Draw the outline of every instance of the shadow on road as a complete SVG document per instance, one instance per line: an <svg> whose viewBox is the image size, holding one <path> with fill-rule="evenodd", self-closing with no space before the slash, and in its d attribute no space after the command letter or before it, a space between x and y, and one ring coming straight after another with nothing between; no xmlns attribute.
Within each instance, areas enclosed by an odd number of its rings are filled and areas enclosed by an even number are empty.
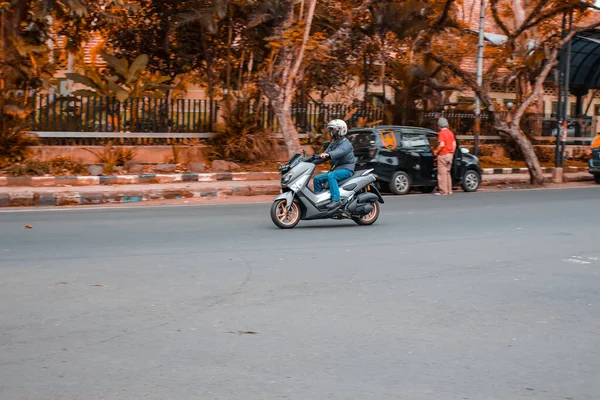
<svg viewBox="0 0 600 400"><path fill-rule="evenodd" d="M379 225L379 221L375 222L375 224L371 226L360 226L355 223L351 221L340 221L330 220L317 223L310 221L302 221L295 227L290 230L328 229L340 229L344 228L347 229L353 227L359 229L374 229ZM273 225L272 229L286 231L285 229L281 229Z"/></svg>

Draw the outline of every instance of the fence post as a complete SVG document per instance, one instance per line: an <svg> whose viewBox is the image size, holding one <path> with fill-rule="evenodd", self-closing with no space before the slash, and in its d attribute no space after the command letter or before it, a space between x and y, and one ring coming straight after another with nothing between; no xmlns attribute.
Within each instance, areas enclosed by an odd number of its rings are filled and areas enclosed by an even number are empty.
<svg viewBox="0 0 600 400"><path fill-rule="evenodd" d="M109 131L109 127L110 121L109 123L110 103L110 97L106 96L105 98L103 111L104 121L104 126L103 130L108 131Z"/></svg>

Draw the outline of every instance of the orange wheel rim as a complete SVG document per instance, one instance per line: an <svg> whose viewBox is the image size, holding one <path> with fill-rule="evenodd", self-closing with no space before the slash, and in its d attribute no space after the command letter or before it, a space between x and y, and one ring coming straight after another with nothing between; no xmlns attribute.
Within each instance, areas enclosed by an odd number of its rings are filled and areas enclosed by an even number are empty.
<svg viewBox="0 0 600 400"><path fill-rule="evenodd" d="M289 211L288 211L284 201L282 201L277 205L276 212L276 216L280 223L286 225L290 225L296 222L296 221L299 216L299 212L298 207L296 203L292 203Z"/></svg>
<svg viewBox="0 0 600 400"><path fill-rule="evenodd" d="M373 203L373 210L368 214L360 218L364 221L368 222L372 220L375 217L377 210L378 205L375 203Z"/></svg>

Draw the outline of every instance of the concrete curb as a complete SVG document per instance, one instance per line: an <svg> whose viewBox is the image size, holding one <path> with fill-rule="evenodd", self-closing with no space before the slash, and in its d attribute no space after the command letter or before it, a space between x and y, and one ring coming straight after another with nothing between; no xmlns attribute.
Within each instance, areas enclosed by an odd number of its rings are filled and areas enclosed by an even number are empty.
<svg viewBox="0 0 600 400"><path fill-rule="evenodd" d="M495 175L518 174L529 173L527 168L483 168L483 175ZM564 172L568 173L587 172L590 167L564 167ZM553 167L541 168L544 173L551 173L556 169Z"/></svg>
<svg viewBox="0 0 600 400"><path fill-rule="evenodd" d="M0 177L0 187L58 187L111 185L155 184L189 182L220 182L273 181L279 181L281 176L279 172L250 172L232 173L221 173L177 174L150 174L103 176L59 176L37 177ZM528 173L527 168L487 168L483 170L483 175L503 175ZM565 173L587 172L589 167L565 167ZM555 168L543 168L544 173L551 173Z"/></svg>
<svg viewBox="0 0 600 400"><path fill-rule="evenodd" d="M490 186L506 184L513 184L530 183L530 177L528 173L526 174L521 173L519 174L486 175L484 175L480 186ZM593 181L593 175L586 172L580 172L578 173L564 174L564 182L584 182ZM544 182L551 185L554 184L551 174L545 173L544 176Z"/></svg>
<svg viewBox="0 0 600 400"><path fill-rule="evenodd" d="M4 186L17 187L54 187L77 186L118 185L147 184L175 183L180 182L209 182L232 181L249 181L280 180L281 176L279 172L252 172L232 173L228 172L226 173L173 174L151 174L129 175L101 176L58 176L36 177L0 177L0 187Z"/></svg>

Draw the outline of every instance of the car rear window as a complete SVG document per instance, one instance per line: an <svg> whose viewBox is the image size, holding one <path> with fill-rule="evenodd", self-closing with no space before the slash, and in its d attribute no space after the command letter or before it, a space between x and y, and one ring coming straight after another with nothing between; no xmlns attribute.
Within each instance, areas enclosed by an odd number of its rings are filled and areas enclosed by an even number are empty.
<svg viewBox="0 0 600 400"><path fill-rule="evenodd" d="M421 148L430 148L430 144L428 139L425 134L413 133L402 133L402 147Z"/></svg>
<svg viewBox="0 0 600 400"><path fill-rule="evenodd" d="M355 149L367 148L373 146L376 142L376 138L374 133L370 131L364 131L360 132L354 132L347 135L348 140L350 141Z"/></svg>

